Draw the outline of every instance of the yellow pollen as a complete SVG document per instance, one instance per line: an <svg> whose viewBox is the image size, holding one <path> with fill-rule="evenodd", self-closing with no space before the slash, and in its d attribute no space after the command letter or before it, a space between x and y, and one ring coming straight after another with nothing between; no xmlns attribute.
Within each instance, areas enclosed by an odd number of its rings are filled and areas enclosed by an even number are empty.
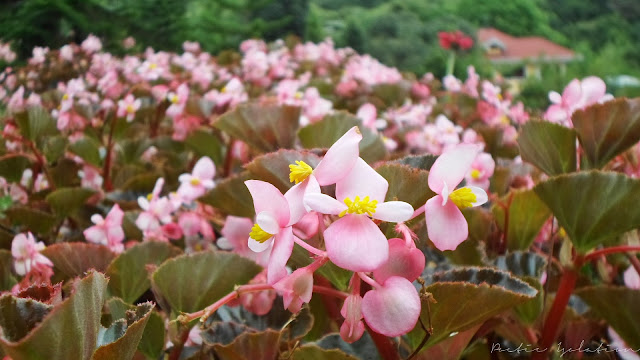
<svg viewBox="0 0 640 360"><path fill-rule="evenodd" d="M505 115L503 115L500 119L501 123L506 125L510 124L509 118Z"/></svg>
<svg viewBox="0 0 640 360"><path fill-rule="evenodd" d="M151 193L149 193L146 198L147 198L147 200L151 201L153 197L153 194Z"/></svg>
<svg viewBox="0 0 640 360"><path fill-rule="evenodd" d="M294 182L297 184L305 180L308 176L312 174L313 170L310 165L309 165L303 161L295 161L295 164L289 164L290 172L290 182Z"/></svg>
<svg viewBox="0 0 640 360"><path fill-rule="evenodd" d="M133 105L127 105L126 109L127 113L131 114L135 113L135 107L134 109Z"/></svg>
<svg viewBox="0 0 640 360"><path fill-rule="evenodd" d="M500 100L503 100L503 96L501 94L497 94L497 98Z"/></svg>
<svg viewBox="0 0 640 360"><path fill-rule="evenodd" d="M224 86L221 90L221 93L226 93L227 91L226 85L225 88Z"/></svg>
<svg viewBox="0 0 640 360"><path fill-rule="evenodd" d="M156 69L158 65L155 63L151 63L149 66L149 68L153 70L154 69Z"/></svg>
<svg viewBox="0 0 640 360"><path fill-rule="evenodd" d="M344 203L348 208L340 213L339 216L342 217L347 214L366 214L371 216L375 213L378 201L376 200L370 200L369 196L364 197L364 199L360 199L357 195L353 201L348 197L344 199Z"/></svg>
<svg viewBox="0 0 640 360"><path fill-rule="evenodd" d="M174 94L170 96L170 100L173 104L177 104L179 101L179 99L177 95Z"/></svg>
<svg viewBox="0 0 640 360"><path fill-rule="evenodd" d="M197 178L191 178L190 183L191 185L196 186L200 185L201 183L199 179Z"/></svg>
<svg viewBox="0 0 640 360"><path fill-rule="evenodd" d="M299 91L298 91L294 94L294 98L297 99L302 99L303 97L303 93Z"/></svg>
<svg viewBox="0 0 640 360"><path fill-rule="evenodd" d="M449 195L449 199L459 208L461 209L465 208L472 207L477 200L477 198L470 188L466 187L458 189L453 192Z"/></svg>
<svg viewBox="0 0 640 360"><path fill-rule="evenodd" d="M265 232L256 222L252 228L249 237L260 243L263 243L269 239L274 235L269 233Z"/></svg>
<svg viewBox="0 0 640 360"><path fill-rule="evenodd" d="M65 93L62 98L63 101L65 101L69 99L69 94L67 94Z"/></svg>
<svg viewBox="0 0 640 360"><path fill-rule="evenodd" d="M471 177L474 179L479 179L481 175L481 172L479 170L475 169L474 168L471 172Z"/></svg>

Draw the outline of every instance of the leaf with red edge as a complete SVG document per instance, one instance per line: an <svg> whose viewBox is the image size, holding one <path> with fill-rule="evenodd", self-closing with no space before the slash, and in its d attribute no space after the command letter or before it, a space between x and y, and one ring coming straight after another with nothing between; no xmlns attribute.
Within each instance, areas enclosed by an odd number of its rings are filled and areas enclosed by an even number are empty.
<svg viewBox="0 0 640 360"><path fill-rule="evenodd" d="M640 98L632 99L620 98L601 104L596 104L575 112L572 116L572 121L585 154L585 161L582 165L582 169L593 168L601 168L617 155L634 145L640 140Z"/></svg>
<svg viewBox="0 0 640 360"><path fill-rule="evenodd" d="M257 157L251 162L245 165L245 166L257 179L271 183L284 193L296 183L291 183L289 177L290 171L289 164L295 164L295 161L304 161L314 169L320 161L320 157L308 151L288 150L283 149L276 152L267 154Z"/></svg>
<svg viewBox="0 0 640 360"><path fill-rule="evenodd" d="M93 272L84 278L76 281L73 286L74 290L70 296L50 311L48 315L25 336L18 341L0 337L0 344L7 355L16 360L27 359L37 359L60 360L76 359L87 360L91 358L97 344L101 313L107 284L107 280L103 274L97 272Z"/></svg>
<svg viewBox="0 0 640 360"><path fill-rule="evenodd" d="M425 170L416 169L406 165L390 162L376 167L376 171L388 181L389 185L385 201L403 201L408 203L416 209L425 204L427 200L436 194L428 188L427 183L429 172Z"/></svg>
<svg viewBox="0 0 640 360"><path fill-rule="evenodd" d="M62 300L62 282L54 285L43 283L41 284L36 284L32 285L25 289L21 289L16 296L22 298L36 300L43 303L50 305L55 305L59 304Z"/></svg>
<svg viewBox="0 0 640 360"><path fill-rule="evenodd" d="M2 338L10 341L17 342L23 338L42 321L47 314L52 310L53 306L33 299L19 298L8 294L0 297L0 326L2 329Z"/></svg>
<svg viewBox="0 0 640 360"><path fill-rule="evenodd" d="M247 171L241 173L227 178L217 183L216 187L198 199L198 201L219 209L229 215L244 217L253 217L255 214L252 197L244 182L255 177Z"/></svg>
<svg viewBox="0 0 640 360"><path fill-rule="evenodd" d="M551 216L551 212L545 204L536 194L533 190L514 190L500 199L501 203L508 207L508 225L505 230L505 209L497 204L493 205L492 210L497 224L502 231L507 231L506 238L507 248L512 251L517 250L525 250L529 248L545 222Z"/></svg>
<svg viewBox="0 0 640 360"><path fill-rule="evenodd" d="M255 360L272 360L277 358L279 351L279 344L280 332L273 330L266 330L266 331L254 333L245 333L236 338L232 343L223 346L214 344L214 348L220 360L244 360L248 359Z"/></svg>
<svg viewBox="0 0 640 360"><path fill-rule="evenodd" d="M6 154L0 157L0 176L5 178L9 182L19 182L21 179L24 170L31 164L31 160L27 157L19 154Z"/></svg>
<svg viewBox="0 0 640 360"><path fill-rule="evenodd" d="M295 141L295 134L299 124L300 108L291 106L280 106L272 101L256 101L242 104L221 116L215 121L214 126L235 138L246 143L251 147L264 153L275 151L282 148L292 148Z"/></svg>
<svg viewBox="0 0 640 360"><path fill-rule="evenodd" d="M152 303L148 302L138 305L135 309L127 311L124 319L120 319L113 323L111 327L103 332L100 341L102 345L97 348L92 358L94 360L106 360L111 359L115 360L124 359L132 359L142 338L145 328L155 305ZM115 328L116 331L109 331ZM125 328L120 328L123 324Z"/></svg>
<svg viewBox="0 0 640 360"><path fill-rule="evenodd" d="M420 352L415 359L419 360L442 359L455 360L460 358L475 334L482 324L478 324L467 330L459 332L453 336L451 336L435 345L430 347L424 351Z"/></svg>
<svg viewBox="0 0 640 360"><path fill-rule="evenodd" d="M549 175L556 175L576 171L576 134L574 130L552 123L544 121L528 121L522 128L518 137L518 143L522 159L531 163Z"/></svg>
<svg viewBox="0 0 640 360"><path fill-rule="evenodd" d="M115 258L116 254L114 253L105 246L96 244L75 242L68 242L50 245L43 250L42 254L51 260L54 266L55 279L64 280L85 274L90 269L94 269L103 273L111 261Z"/></svg>

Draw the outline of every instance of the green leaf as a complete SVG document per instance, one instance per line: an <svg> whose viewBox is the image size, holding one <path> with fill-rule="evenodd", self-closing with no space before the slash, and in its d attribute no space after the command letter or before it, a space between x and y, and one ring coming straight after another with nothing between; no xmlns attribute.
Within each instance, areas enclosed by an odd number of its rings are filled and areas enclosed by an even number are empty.
<svg viewBox="0 0 640 360"><path fill-rule="evenodd" d="M54 307L44 320L31 330L27 336L16 342L0 337L0 343L5 353L15 360L30 359L64 360L73 359L90 359L97 343L100 324L100 319L107 282L105 276L97 272L93 272L86 277L77 281L74 285L75 291L59 305Z"/></svg>
<svg viewBox="0 0 640 360"><path fill-rule="evenodd" d="M58 161L54 165L49 168L49 172L54 183L57 188L75 187L80 185L80 179L78 175L78 171L81 170L81 166L72 160L68 158L63 158Z"/></svg>
<svg viewBox="0 0 640 360"><path fill-rule="evenodd" d="M299 125L300 108L289 106L279 106L272 103L251 102L239 105L233 110L222 115L215 121L214 126L235 138L246 143L251 147L262 152L271 152L283 148L292 148L295 141L295 132Z"/></svg>
<svg viewBox="0 0 640 360"><path fill-rule="evenodd" d="M164 321L157 311L153 311L150 316L139 344L138 349L149 358L154 359L158 359L162 354L166 343L165 340L165 328Z"/></svg>
<svg viewBox="0 0 640 360"><path fill-rule="evenodd" d="M394 163L398 163L422 170L426 170L429 171L432 166L435 162L438 156L431 154L425 154L421 155L410 155L393 161Z"/></svg>
<svg viewBox="0 0 640 360"><path fill-rule="evenodd" d="M342 111L333 114L325 116L321 121L311 124L300 129L298 133L302 146L308 149L319 148L329 148L341 137L354 126L358 126L363 136L360 146L360 157L370 163L384 159L387 155L387 151L380 136L362 125L360 120L352 114Z"/></svg>
<svg viewBox="0 0 640 360"><path fill-rule="evenodd" d="M514 190L499 200L508 207L507 246L510 251L528 249L544 224L551 214L549 208L540 199L533 190ZM499 227L504 233L505 229L505 210L497 204L493 204L492 211Z"/></svg>
<svg viewBox="0 0 640 360"><path fill-rule="evenodd" d="M179 255L183 252L178 248L163 242L143 242L128 249L112 261L106 269L106 274L110 279L108 287L110 293L121 298L128 303L132 303L140 297L144 292L150 288L150 283L146 266L150 264L159 265L168 259Z"/></svg>
<svg viewBox="0 0 640 360"><path fill-rule="evenodd" d="M494 261L495 266L504 271L509 271L514 275L520 277L534 277L539 278L544 271L547 262L546 259L537 253L516 251L506 255L498 256Z"/></svg>
<svg viewBox="0 0 640 360"><path fill-rule="evenodd" d="M53 306L31 299L22 298L18 298L9 294L0 297L0 326L2 329L2 337L8 341L16 342L22 339L33 329L38 325L51 310Z"/></svg>
<svg viewBox="0 0 640 360"><path fill-rule="evenodd" d="M317 271L317 273L331 282L334 286L340 290L345 291L347 290L349 281L353 274L353 273L337 266L331 262L327 262L326 264L320 267ZM290 265L295 268L301 268L307 266L313 262L313 260L309 255L308 251L296 245L293 249L289 262Z"/></svg>
<svg viewBox="0 0 640 360"><path fill-rule="evenodd" d="M289 164L295 164L295 161L304 161L314 169L320 161L320 158L314 154L307 151L287 150L282 149L276 152L263 155L256 158L245 166L251 173L257 179L271 183L278 188L281 192L285 192L294 185L289 178L290 171Z"/></svg>
<svg viewBox="0 0 640 360"><path fill-rule="evenodd" d="M598 245L630 230L640 227L640 208L636 202L640 195L640 180L630 178L622 174L609 172L589 171L555 177L540 183L534 189L537 195L545 202L566 232L578 252L584 254Z"/></svg>
<svg viewBox="0 0 640 360"><path fill-rule="evenodd" d="M57 221L55 216L47 212L41 211L30 207L19 205L14 205L4 213L10 219L13 225L22 225L28 230L40 234L46 234L56 225Z"/></svg>
<svg viewBox="0 0 640 360"><path fill-rule="evenodd" d="M92 359L96 360L109 359L117 360L122 359L132 359L136 351L143 334L145 327L154 307L153 303L148 302L139 305L133 310L127 311L125 319L121 319L115 322L107 331L107 334L116 325L115 336L107 338L103 338L103 345L98 348L94 354ZM124 329L118 329L119 325L124 321Z"/></svg>
<svg viewBox="0 0 640 360"><path fill-rule="evenodd" d="M248 359L255 360L272 360L278 358L279 346L275 346L279 343L280 331L268 330L267 331L255 333L246 333L239 336L230 344L224 346L218 345L213 345L219 360L244 360Z"/></svg>
<svg viewBox="0 0 640 360"><path fill-rule="evenodd" d="M410 95L410 86L407 81L403 81L403 82L395 84L387 83L377 84L372 87L372 95L378 98L383 101L386 106L401 106L406 100Z"/></svg>
<svg viewBox="0 0 640 360"><path fill-rule="evenodd" d="M49 137L45 140L43 147L43 152L45 156L48 163L53 163L65 155L65 151L67 150L68 138L61 135Z"/></svg>
<svg viewBox="0 0 640 360"><path fill-rule="evenodd" d="M573 130L560 125L544 121L530 121L523 125L522 129L518 137L518 142L522 159L533 164L549 175L557 175L576 171L576 132Z"/></svg>
<svg viewBox="0 0 640 360"><path fill-rule="evenodd" d="M216 321L207 325L201 330L200 334L204 343L210 345L218 344L221 345L227 345L233 342L236 338L244 333L257 332L257 330L246 325L234 322L224 322Z"/></svg>
<svg viewBox="0 0 640 360"><path fill-rule="evenodd" d="M206 128L202 128L195 131L191 132L185 141L185 144L196 152L200 156L208 156L216 164L220 164L224 161L223 154L224 149L218 136L215 135L207 131Z"/></svg>
<svg viewBox="0 0 640 360"><path fill-rule="evenodd" d="M572 116L572 121L581 143L587 160L583 167L601 168L617 155L634 145L640 140L640 98L632 99L620 98L601 104L596 104L575 112Z"/></svg>
<svg viewBox="0 0 640 360"><path fill-rule="evenodd" d="M21 134L29 140L33 141L43 136L55 134L57 132L56 121L51 116L48 111L41 107L37 106L38 107L29 107L27 111L19 114L16 114L15 119Z"/></svg>
<svg viewBox="0 0 640 360"><path fill-rule="evenodd" d="M459 332L453 336L451 336L444 340L430 347L424 351L420 352L416 359L420 360L437 359L457 360L462 356L468 345L482 324L478 324L467 330Z"/></svg>
<svg viewBox="0 0 640 360"><path fill-rule="evenodd" d="M534 288L507 273L488 268L462 268L433 275L433 283L425 288L437 302L429 304L427 300L423 300L421 318L427 322L430 307L431 319L434 331L424 348L427 348L449 337L451 333L463 331L471 328L504 311L535 297L537 292ZM424 331L419 324L408 336L413 347L417 346L424 336Z"/></svg>
<svg viewBox="0 0 640 360"><path fill-rule="evenodd" d="M10 251L2 249L0 249L0 292L10 290L13 286L17 282L15 278L12 274L13 264L13 257Z"/></svg>
<svg viewBox="0 0 640 360"><path fill-rule="evenodd" d="M245 284L261 271L261 267L249 260L232 253L208 251L193 254L184 255L168 260L158 267L151 277L152 286L155 293L159 294L171 307L174 312L194 312L203 309L233 290L235 286Z"/></svg>
<svg viewBox="0 0 640 360"><path fill-rule="evenodd" d="M294 350L292 358L294 360L355 360L359 358L347 354L339 350L335 349L328 350L320 348L316 345L304 345Z"/></svg>
<svg viewBox="0 0 640 360"><path fill-rule="evenodd" d="M52 209L54 213L60 218L67 217L84 205L89 198L95 193L95 191L87 188L73 188L70 187L66 188L60 188L50 193L45 199Z"/></svg>
<svg viewBox="0 0 640 360"><path fill-rule="evenodd" d="M113 259L117 256L105 246L96 244L76 242L66 242L51 245L42 250L42 254L48 258L53 262L55 276L60 280L64 280L78 276L82 276L90 269L94 269L103 273Z"/></svg>
<svg viewBox="0 0 640 360"><path fill-rule="evenodd" d="M352 343L346 343L341 337L339 333L331 333L318 340L315 344L324 349L328 350L335 349L350 355L366 359L378 359L378 349L368 333L366 331L360 339Z"/></svg>
<svg viewBox="0 0 640 360"><path fill-rule="evenodd" d="M604 286L580 288L575 293L586 302L596 314L603 318L621 337L629 348L637 349L640 348L640 312L637 311L638 304L640 304L640 290L637 290L624 287Z"/></svg>
<svg viewBox="0 0 640 360"><path fill-rule="evenodd" d="M389 185L385 201L397 200L406 202L412 205L416 209L424 205L429 198L435 196L435 193L429 189L427 182L429 173L428 171L416 169L409 166L395 163L386 163L376 168L376 171L388 181Z"/></svg>
<svg viewBox="0 0 640 360"><path fill-rule="evenodd" d="M69 150L79 156L88 163L92 164L99 167L101 166L102 162L99 151L100 145L95 139L85 136L69 145Z"/></svg>
<svg viewBox="0 0 640 360"><path fill-rule="evenodd" d="M246 171L225 179L216 184L216 187L197 200L203 203L219 209L229 215L252 218L255 214L252 197L244 182L254 177Z"/></svg>
<svg viewBox="0 0 640 360"><path fill-rule="evenodd" d="M8 209L13 205L13 200L11 196L12 195L6 195L4 196L0 196L0 218L4 218L4 212Z"/></svg>
<svg viewBox="0 0 640 360"><path fill-rule="evenodd" d="M16 154L6 154L0 157L0 176L5 178L9 182L19 182L25 169L29 167L32 161L27 157L22 155Z"/></svg>

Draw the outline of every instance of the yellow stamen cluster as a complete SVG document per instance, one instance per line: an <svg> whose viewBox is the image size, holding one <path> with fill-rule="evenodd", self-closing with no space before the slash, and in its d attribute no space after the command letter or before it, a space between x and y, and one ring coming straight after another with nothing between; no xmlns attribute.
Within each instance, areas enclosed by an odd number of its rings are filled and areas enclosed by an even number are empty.
<svg viewBox="0 0 640 360"><path fill-rule="evenodd" d="M149 68L153 70L154 69L156 69L158 65L155 63L151 63L149 66Z"/></svg>
<svg viewBox="0 0 640 360"><path fill-rule="evenodd" d="M465 208L472 207L477 200L477 198L470 188L466 187L458 189L453 192L449 195L449 199L459 208L461 209Z"/></svg>
<svg viewBox="0 0 640 360"><path fill-rule="evenodd" d="M295 164L289 164L290 172L290 177L289 175L290 182L294 182L297 184L305 180L308 176L312 174L313 170L310 165L309 165L303 161L295 161Z"/></svg>
<svg viewBox="0 0 640 360"><path fill-rule="evenodd" d="M170 96L170 100L173 104L177 104L179 101L178 95L174 94Z"/></svg>
<svg viewBox="0 0 640 360"><path fill-rule="evenodd" d="M471 177L474 179L479 179L481 175L481 172L479 170L475 169L474 168L471 172Z"/></svg>
<svg viewBox="0 0 640 360"><path fill-rule="evenodd" d="M295 92L294 97L294 98L298 100L302 99L304 95L303 94L302 92L299 91Z"/></svg>
<svg viewBox="0 0 640 360"><path fill-rule="evenodd" d="M226 85L225 88L224 86L221 90L221 93L226 93L227 91Z"/></svg>
<svg viewBox="0 0 640 360"><path fill-rule="evenodd" d="M127 105L126 110L127 113L131 114L135 113L136 110L135 109L133 105Z"/></svg>
<svg viewBox="0 0 640 360"><path fill-rule="evenodd" d="M193 177L192 179L191 177L190 183L191 185L196 186L200 185L201 183L201 181L197 178Z"/></svg>
<svg viewBox="0 0 640 360"><path fill-rule="evenodd" d="M65 93L62 98L63 101L65 101L69 99L70 98L69 94Z"/></svg>
<svg viewBox="0 0 640 360"><path fill-rule="evenodd" d="M153 197L153 194L151 193L149 193L146 198L147 198L148 201L151 201Z"/></svg>
<svg viewBox="0 0 640 360"><path fill-rule="evenodd" d="M251 231L249 236L256 241L260 243L263 243L269 239L273 236L273 234L268 233L261 228L258 224L254 224Z"/></svg>
<svg viewBox="0 0 640 360"><path fill-rule="evenodd" d="M357 195L353 201L348 197L344 199L344 203L348 208L340 213L339 216L342 217L347 214L366 214L371 216L375 213L378 201L376 200L370 200L369 196L364 197L364 199L360 199Z"/></svg>

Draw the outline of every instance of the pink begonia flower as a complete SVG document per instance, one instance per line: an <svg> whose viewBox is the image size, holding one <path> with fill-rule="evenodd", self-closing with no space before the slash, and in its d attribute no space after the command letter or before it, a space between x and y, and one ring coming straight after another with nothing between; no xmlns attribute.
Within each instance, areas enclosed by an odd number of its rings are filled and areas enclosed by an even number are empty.
<svg viewBox="0 0 640 360"><path fill-rule="evenodd" d="M490 183L489 178L493 175L495 168L495 162L490 154L484 152L477 155L465 177L467 185L474 186L481 188L486 191L488 191Z"/></svg>
<svg viewBox="0 0 640 360"><path fill-rule="evenodd" d="M186 173L179 176L179 180L181 184L177 191L178 195L186 202L191 202L205 194L206 191L212 189L215 185L213 179L215 175L215 165L211 159L205 156L198 160L198 161L195 165L191 174Z"/></svg>
<svg viewBox="0 0 640 360"><path fill-rule="evenodd" d="M48 47L35 47L32 51L32 57L33 58L29 59L29 63L33 65L36 65L44 63L46 59L45 56L49 51Z"/></svg>
<svg viewBox="0 0 640 360"><path fill-rule="evenodd" d="M554 91L549 92L549 99L552 103L545 113L544 118L552 122L558 123L567 126L572 126L571 117L576 110L582 109L593 104L610 100L612 97L606 94L606 85L603 80L597 77L592 76L586 78L581 81L577 79L573 79L565 88L562 95Z"/></svg>
<svg viewBox="0 0 640 360"><path fill-rule="evenodd" d="M125 236L122 226L122 222L124 217L124 213L120 208L118 204L115 204L104 219L100 214L96 214L92 215L91 220L95 225L86 229L83 233L87 241L98 244L105 245L114 252L117 253L124 251L123 241Z"/></svg>
<svg viewBox="0 0 640 360"><path fill-rule="evenodd" d="M53 267L53 263L46 257L39 252L45 248L44 242L37 242L31 232L26 233L28 234L21 233L15 236L12 241L11 252L14 259L14 267L17 274L23 276L30 272L33 269L41 265Z"/></svg>
<svg viewBox="0 0 640 360"><path fill-rule="evenodd" d="M81 47L84 51L90 54L93 53L100 51L102 48L102 44L99 38L95 36L91 34L82 42Z"/></svg>
<svg viewBox="0 0 640 360"><path fill-rule="evenodd" d="M295 270L292 274L286 276L274 284L273 287L283 298L284 307L293 313L298 313L304 303L308 303L311 299L313 290L313 272L316 270L312 268L313 264L312 265Z"/></svg>
<svg viewBox="0 0 640 360"><path fill-rule="evenodd" d="M195 42L189 41L185 41L182 45L184 51L187 52L196 53L200 52L201 48L199 43L194 41Z"/></svg>
<svg viewBox="0 0 640 360"><path fill-rule="evenodd" d="M129 49L133 48L136 44L136 39L131 36L129 36L122 41L122 44L123 48L128 50Z"/></svg>
<svg viewBox="0 0 640 360"><path fill-rule="evenodd" d="M379 174L359 157L355 164L347 175L336 183L336 199L322 193L310 193L305 195L304 202L309 208L320 213L340 216L340 218L329 226L324 233L326 249L330 260L338 266L351 271L373 271L387 261L389 249L388 241L380 229L371 219L393 222L400 222L408 220L413 215L413 209L410 204L400 201L385 201L388 185L387 180ZM368 249L364 253L361 249Z"/></svg>
<svg viewBox="0 0 640 360"><path fill-rule="evenodd" d="M94 167L89 165L85 165L82 169L78 171L78 175L81 179L81 186L87 188L98 191L102 190L103 178L100 174L100 171Z"/></svg>
<svg viewBox="0 0 640 360"><path fill-rule="evenodd" d="M247 218L232 216L227 216L225 223L221 231L222 237L217 240L218 247L227 250L231 250L239 255L252 260L263 267L267 267L269 259L270 251L255 252L248 247L247 236L251 231L254 223L251 219Z"/></svg>
<svg viewBox="0 0 640 360"><path fill-rule="evenodd" d="M139 229L142 230L145 237L161 234L161 224L169 224L172 220L172 212L178 207L175 202L166 197L158 197L164 184L164 178L159 178L156 183L153 192L146 197L138 197L138 203L143 212L141 212L136 220L136 224Z"/></svg>
<svg viewBox="0 0 640 360"><path fill-rule="evenodd" d="M179 141L184 141L191 132L198 128L201 124L201 117L197 116L186 113L182 113L173 118L173 129L172 140Z"/></svg>
<svg viewBox="0 0 640 360"><path fill-rule="evenodd" d="M345 300L341 309L341 314L345 319L340 328L340 335L343 340L348 343L353 343L361 338L365 330L364 324L362 320L363 319L362 310L362 297L358 294L350 294Z"/></svg>
<svg viewBox="0 0 640 360"><path fill-rule="evenodd" d="M424 100L428 98L431 94L431 91L428 85L416 82L412 85L411 90L411 95L416 98L420 100Z"/></svg>
<svg viewBox="0 0 640 360"><path fill-rule="evenodd" d="M210 101L215 104L216 108L222 108L228 105L228 106L233 107L240 103L248 100L248 96L242 83L238 78L234 77L219 91L214 89L208 92L204 95L205 99Z"/></svg>
<svg viewBox="0 0 640 360"><path fill-rule="evenodd" d="M413 240L408 242L399 238L393 238L389 240L389 255L388 260L375 270L373 274L377 282L382 283L392 276L396 276L403 277L412 282L420 276L425 266L425 257L421 250L416 248Z"/></svg>
<svg viewBox="0 0 640 360"><path fill-rule="evenodd" d="M293 164L289 165L290 169L290 181L296 184L285 194L290 206L292 223L296 223L311 209L304 205L304 198L307 194L316 193L320 193L320 186L325 186L334 184L346 176L358 159L359 153L359 144L362 139L362 135L358 127L355 126L348 131L329 148L324 157L314 169L303 161L297 161Z"/></svg>
<svg viewBox="0 0 640 360"><path fill-rule="evenodd" d="M356 114L357 117L362 120L362 124L366 127L372 130L377 132L376 122L377 118L377 109L373 104L369 103L365 103L359 108Z"/></svg>
<svg viewBox="0 0 640 360"><path fill-rule="evenodd" d="M392 276L385 281L381 287L368 291L364 296L362 302L362 314L366 322L372 330L389 337L396 337L407 333L413 329L419 318L421 310L421 304L419 294L411 282L402 277Z"/></svg>
<svg viewBox="0 0 640 360"><path fill-rule="evenodd" d="M210 223L202 216L196 212L191 211L181 213L178 220L178 224L181 228L182 232L185 236L195 236L199 234L206 238L212 238L215 236L212 228Z"/></svg>
<svg viewBox="0 0 640 360"><path fill-rule="evenodd" d="M633 266L631 266L624 272L623 276L624 282L626 286L632 289L640 290L640 276Z"/></svg>
<svg viewBox="0 0 640 360"><path fill-rule="evenodd" d="M124 99L118 101L118 107L116 115L119 117L126 117L127 122L131 122L134 118L136 113L141 107L141 100L135 98L132 94L128 94Z"/></svg>
<svg viewBox="0 0 640 360"><path fill-rule="evenodd" d="M461 144L441 154L433 165L429 173L428 182L429 188L437 194L425 203L425 216L429 238L440 251L453 250L468 237L468 225L460 209L484 204L488 199L486 192L481 188L469 186L454 190L463 179L465 175L469 170L481 147L473 144Z"/></svg>
<svg viewBox="0 0 640 360"><path fill-rule="evenodd" d="M166 115L172 118L174 118L183 113L187 101L189 96L190 90L186 84L181 84L175 92L170 92L167 94L167 98L171 105L166 109Z"/></svg>
<svg viewBox="0 0 640 360"><path fill-rule="evenodd" d="M240 302L245 309L259 316L265 315L272 309L274 301L277 295L276 291L272 290L243 293L240 296ZM267 280L267 271L263 270L251 280L248 284L264 284Z"/></svg>
<svg viewBox="0 0 640 360"><path fill-rule="evenodd" d="M294 241L289 203L283 194L270 183L256 180L249 180L244 182L252 195L256 216L256 223L249 234L248 247L255 252L262 252L273 246L269 258L267 278L269 284L274 284L287 275L286 264L292 252Z"/></svg>
<svg viewBox="0 0 640 360"><path fill-rule="evenodd" d="M444 88L448 91L455 92L460 92L462 89L462 82L454 76L452 75L446 75L443 79L443 84Z"/></svg>

